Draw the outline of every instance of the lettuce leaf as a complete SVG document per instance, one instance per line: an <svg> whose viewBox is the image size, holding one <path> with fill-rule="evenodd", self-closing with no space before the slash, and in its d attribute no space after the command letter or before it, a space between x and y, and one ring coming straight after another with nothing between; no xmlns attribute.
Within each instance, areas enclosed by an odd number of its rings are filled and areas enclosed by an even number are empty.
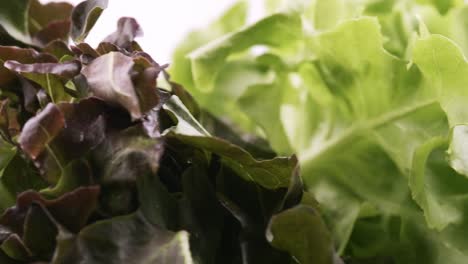
<svg viewBox="0 0 468 264"><path fill-rule="evenodd" d="M73 8L67 3L41 4L37 0L0 3L0 212L0 263L34 263L172 263L181 264L204 263L296 263L337 264L341 263L316 201L304 190L296 155L278 157L264 140L250 134L245 134L203 110L183 86L171 80L165 65L160 65L134 41L143 31L134 18L120 18L116 31L107 37L95 48L83 42L109 1L87 0ZM245 4L239 4L221 19L223 25L202 39L211 39L237 27L245 20ZM234 37L233 41L244 40L244 48L250 45L249 32ZM267 24L259 26L255 31L273 34ZM307 237L301 237L301 224L308 224ZM279 15L278 30L289 19ZM76 46L69 46L67 42L71 37ZM236 52L240 49L227 49L224 53ZM211 70L209 62L204 70Z"/></svg>
<svg viewBox="0 0 468 264"><path fill-rule="evenodd" d="M186 55L192 62L192 67L183 73L174 68L175 75L194 78L194 95L208 110L222 118L230 119L268 139L275 151L285 154L297 153L306 185L318 198L340 254L349 258L351 263L365 261L380 263L387 261L398 263L464 263L468 254L466 240L462 235L466 230L466 193L468 189L465 133L468 120L467 95L467 71L465 29L465 4L461 1L318 1L278 1L270 3L271 14L250 26L236 29ZM240 121L237 114L207 98L237 86L237 96L224 97L223 104L227 106L232 104L249 118ZM230 78L217 77L232 64L243 65L243 75L230 74ZM268 80L259 80L246 84L243 78L256 73L259 69L270 76ZM287 17L303 23L289 23L278 22L279 17ZM234 36L243 36L252 40L246 45L242 39L233 42ZM263 35L255 30L262 24L263 31L276 33ZM269 42L275 35L281 43ZM287 39L281 34L291 34Z"/></svg>

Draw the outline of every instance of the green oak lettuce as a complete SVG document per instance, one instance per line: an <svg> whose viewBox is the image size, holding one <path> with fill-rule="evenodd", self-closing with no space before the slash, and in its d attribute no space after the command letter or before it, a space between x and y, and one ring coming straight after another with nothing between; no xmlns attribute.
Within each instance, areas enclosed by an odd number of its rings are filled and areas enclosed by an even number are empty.
<svg viewBox="0 0 468 264"><path fill-rule="evenodd" d="M339 252L351 263L465 263L468 256L468 195L467 135L468 127L468 78L466 13L468 8L462 1L386 1L317 0L313 1L267 1L267 16L250 25L242 25L213 40L202 29L192 33L205 40L202 46L198 40L183 57L176 51L173 76L193 80L186 86L203 107L223 118L234 121L243 129L267 138L275 151L282 154L297 153L307 188L315 194L325 213L326 222L331 230ZM189 46L190 36L182 46Z"/></svg>
<svg viewBox="0 0 468 264"><path fill-rule="evenodd" d="M107 1L95 0L85 1L75 7L62 3L42 5L37 1L1 1L0 7L0 263L10 264L43 263L63 264L84 263L168 263L172 264L213 263L291 263L338 264L343 262L335 253L335 246L322 218L322 212L313 196L304 190L296 155L277 157L265 141L251 135L240 133L201 108L182 86L172 81L164 65L159 65L133 39L143 33L135 18L120 18L116 30L95 48L83 42L99 16L107 5ZM237 27L237 12L225 18L227 25L212 34L219 34Z"/></svg>

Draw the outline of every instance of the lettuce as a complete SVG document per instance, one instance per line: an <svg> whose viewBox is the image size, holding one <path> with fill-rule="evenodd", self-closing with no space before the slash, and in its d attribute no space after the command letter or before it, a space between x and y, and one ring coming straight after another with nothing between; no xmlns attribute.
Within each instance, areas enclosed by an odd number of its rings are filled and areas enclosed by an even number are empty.
<svg viewBox="0 0 468 264"><path fill-rule="evenodd" d="M142 35L142 30L134 18L120 18L116 30L94 48L84 42L90 30L107 5L107 0L87 0L74 7L66 3L42 4L36 0L0 1L0 263L11 264L36 263L68 264L79 263L163 263L180 264L203 263L308 263L324 264L343 263L336 254L332 238L323 220L319 206L310 193L304 191L296 155L277 157L264 140L239 132L203 109L182 86L172 81L164 65L160 65L141 49L135 38ZM237 28L238 18L228 15L223 20L228 24L218 30ZM245 10L244 5L235 10Z"/></svg>
<svg viewBox="0 0 468 264"><path fill-rule="evenodd" d="M244 130L267 138L275 151L282 154L297 153L307 189L315 194L325 213L326 223L331 230L339 253L352 263L465 263L468 256L468 241L465 236L468 229L468 178L466 139L468 120L468 78L466 14L468 7L461 1L384 1L316 0L312 1L268 1L270 15L250 25L243 25L216 39L206 38L185 49L185 59L177 49L174 66L171 71L176 78L191 79L186 86L202 106L218 116L232 121ZM193 34L203 39L205 31L197 30L182 44L187 47Z"/></svg>

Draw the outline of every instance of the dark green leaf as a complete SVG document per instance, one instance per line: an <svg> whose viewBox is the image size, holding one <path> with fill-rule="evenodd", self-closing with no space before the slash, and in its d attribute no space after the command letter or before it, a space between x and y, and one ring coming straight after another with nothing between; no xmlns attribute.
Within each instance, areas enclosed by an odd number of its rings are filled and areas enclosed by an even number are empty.
<svg viewBox="0 0 468 264"><path fill-rule="evenodd" d="M206 263L216 263L216 253L220 243L222 230L224 225L223 220L223 212L221 204L218 202L214 187L210 182L207 168L201 167L202 161L197 164L190 167L183 173L182 178L183 197L181 203L181 211L182 225L191 235L191 248L195 258Z"/></svg>
<svg viewBox="0 0 468 264"><path fill-rule="evenodd" d="M72 51L68 48L68 45L64 42L60 40L56 40L51 42L46 46L43 48L44 52L51 54L57 58L61 58L67 55L69 56L73 56L74 55Z"/></svg>
<svg viewBox="0 0 468 264"><path fill-rule="evenodd" d="M27 43L31 42L28 33L28 16L27 9L28 11L29 0L19 0L14 2L6 1L0 1L0 24L10 35L19 40Z"/></svg>
<svg viewBox="0 0 468 264"><path fill-rule="evenodd" d="M333 259L334 249L331 237L317 209L309 205L305 205L301 204L290 209L284 211L274 216L271 220L267 233L267 237L271 244L278 249L287 251L301 263L306 264L333 264Z"/></svg>
<svg viewBox="0 0 468 264"><path fill-rule="evenodd" d="M84 261L95 263L110 263L121 264L133 262L135 263L188 264L193 263L189 248L188 235L186 232L182 231L175 233L165 230L151 224L141 213L138 212L131 215L118 217L108 220L98 222L89 226L84 229L75 237L70 234L62 234L58 236L59 249L56 253L52 262L54 264L69 264L80 263Z"/></svg>
<svg viewBox="0 0 468 264"><path fill-rule="evenodd" d="M8 227L18 234L23 234L24 223L26 213L34 203L41 204L51 215L54 219L56 221L72 232L78 232L86 223L91 214L96 207L99 194L99 187L95 186L88 187L81 187L65 194L54 200L46 200L38 193L34 191L27 191L20 194L17 200L17 205L6 210L0 220L0 225ZM73 210L68 209L73 208Z"/></svg>
<svg viewBox="0 0 468 264"><path fill-rule="evenodd" d="M47 214L41 206L37 204L32 204L26 214L24 222L24 233L23 237L25 245L29 248L38 259L47 260L51 258L54 251L56 242L55 238L58 233L55 223L51 220Z"/></svg>

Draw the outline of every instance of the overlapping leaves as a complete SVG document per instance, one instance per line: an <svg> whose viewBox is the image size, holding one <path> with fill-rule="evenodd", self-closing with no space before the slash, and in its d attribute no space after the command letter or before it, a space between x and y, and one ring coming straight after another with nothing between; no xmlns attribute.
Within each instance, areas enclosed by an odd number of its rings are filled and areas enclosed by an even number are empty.
<svg viewBox="0 0 468 264"><path fill-rule="evenodd" d="M466 241L466 192L468 188L466 164L467 85L466 36L466 5L461 1L269 1L269 8L275 12L250 26L226 31L226 35L214 40L206 38L204 44L185 53L191 61L190 67L173 69L174 75L195 80L188 88L207 109L267 138L275 150L281 153L297 152L302 168L305 181L326 212L326 220L341 254L349 256L350 263L464 263L468 254ZM260 24L278 35L296 32L295 36L282 43L271 43L272 34L263 35L255 30ZM209 99L218 94L223 94L224 111L217 102ZM232 65L241 65L242 77L230 73ZM303 23L283 23L285 17ZM228 109L240 109L243 115L232 112ZM250 78L250 76L267 76L267 78ZM281 25L287 25L287 29L281 30ZM203 36L203 30L198 30L199 36ZM247 45L242 37L251 41ZM204 74L211 72L209 79Z"/></svg>
<svg viewBox="0 0 468 264"><path fill-rule="evenodd" d="M60 3L44 5L32 0L0 3L0 47L0 207L3 213L0 219L0 262L5 263L282 263L340 263L316 202L303 188L296 157L276 157L264 141L240 134L199 107L188 92L172 81L165 69L144 52L135 40L143 32L133 18L120 18L116 31L94 48L83 42L108 1L88 0L71 9L71 5ZM171 88L171 92L157 87L158 80L164 80ZM237 18L226 16L225 21L234 29L237 25ZM70 36L77 46L68 46L67 41ZM302 232L301 224L307 224L307 232ZM246 38L240 35L232 40ZM265 25L259 25L259 33Z"/></svg>

